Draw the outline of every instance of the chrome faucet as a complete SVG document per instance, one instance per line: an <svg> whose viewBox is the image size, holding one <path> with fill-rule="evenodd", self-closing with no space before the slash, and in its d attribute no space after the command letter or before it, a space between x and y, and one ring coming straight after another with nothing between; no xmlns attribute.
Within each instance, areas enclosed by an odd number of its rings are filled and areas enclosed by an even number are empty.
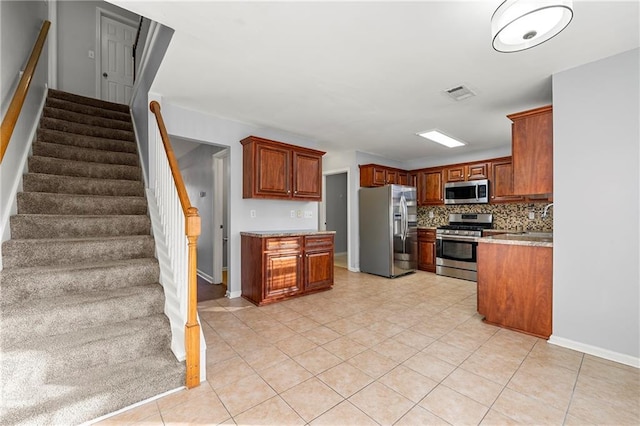
<svg viewBox="0 0 640 426"><path fill-rule="evenodd" d="M544 218L547 216L548 210L551 207L553 207L553 203L551 203L545 206L543 211L541 217Z"/></svg>

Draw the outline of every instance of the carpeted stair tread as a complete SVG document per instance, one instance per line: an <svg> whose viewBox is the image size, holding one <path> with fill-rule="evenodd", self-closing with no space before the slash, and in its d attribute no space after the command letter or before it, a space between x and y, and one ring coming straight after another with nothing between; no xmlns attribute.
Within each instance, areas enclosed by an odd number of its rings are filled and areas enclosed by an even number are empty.
<svg viewBox="0 0 640 426"><path fill-rule="evenodd" d="M79 135L83 135L103 138L123 140L126 141L135 141L133 131L129 131L116 129L110 129L77 123L67 121L54 118L45 117L41 117L40 122L40 127L42 128L62 131Z"/></svg>
<svg viewBox="0 0 640 426"><path fill-rule="evenodd" d="M59 109L63 109L68 111L107 118L114 120L118 120L126 122L131 122L131 118L129 113L121 112L92 106L55 98L47 97L45 104L45 106Z"/></svg>
<svg viewBox="0 0 640 426"><path fill-rule="evenodd" d="M3 263L5 268L58 265L69 265L79 262L95 262L99 260L107 261L150 257L154 257L155 245L152 237L148 235L140 235L138 236L128 236L93 238L45 239L10 240L2 243Z"/></svg>
<svg viewBox="0 0 640 426"><path fill-rule="evenodd" d="M137 155L133 153L127 153L68 146L63 144L57 144L45 142L37 142L33 144L33 156L48 157L83 162L98 163L120 165L125 165L137 167L139 165Z"/></svg>
<svg viewBox="0 0 640 426"><path fill-rule="evenodd" d="M27 334L30 338L51 336L89 328L101 326L131 319L140 318L151 315L162 314L164 306L164 294L161 284L145 285L126 287L31 300L32 301L4 306L1 317L3 326L1 343L3 351L9 350L12 346L24 340Z"/></svg>
<svg viewBox="0 0 640 426"><path fill-rule="evenodd" d="M149 235L151 228L149 216L143 215L109 215L105 216L95 215L61 215L30 214L26 215L15 215L10 218L11 226L11 238L16 239L33 239L99 237L121 236L128 235Z"/></svg>
<svg viewBox="0 0 640 426"><path fill-rule="evenodd" d="M67 101L99 108L116 111L129 114L130 110L128 105L115 103L83 96L53 89L48 89L48 97L65 100Z"/></svg>
<svg viewBox="0 0 640 426"><path fill-rule="evenodd" d="M30 397L32 404L23 409L19 409L0 417L0 424L16 424L63 425L80 424L113 412L164 392L184 386L185 374L184 362L179 362L170 354L165 354L146 357L106 368L98 368L78 373L40 386L40 395ZM9 401L9 404L21 405L22 400Z"/></svg>
<svg viewBox="0 0 640 426"><path fill-rule="evenodd" d="M23 188L25 192L42 192L84 195L129 196L144 197L144 184L140 181L113 179L105 179L78 177L37 173L29 173L23 176Z"/></svg>
<svg viewBox="0 0 640 426"><path fill-rule="evenodd" d="M37 134L37 141L44 142L95 149L100 150L122 152L137 153L137 147L135 142L122 140L79 135L62 131L39 128Z"/></svg>
<svg viewBox="0 0 640 426"><path fill-rule="evenodd" d="M14 268L7 268L0 272L0 291L2 295L0 302L2 306L42 298L63 296L88 291L94 291L157 283L159 275L159 266L156 258L139 258L108 261L102 261L93 263L85 262L75 265L26 267Z"/></svg>
<svg viewBox="0 0 640 426"><path fill-rule="evenodd" d="M147 213L147 205L146 198L134 196L114 196L92 195L65 194L37 192L23 192L17 194L18 214L41 214L72 215L135 215Z"/></svg>
<svg viewBox="0 0 640 426"><path fill-rule="evenodd" d="M20 341L4 352L3 374L10 375L12 380L19 380L27 384L32 376L43 377L46 381L73 374L79 370L83 371L113 363L129 361L163 351L170 343L171 334L168 319L163 313L80 330L58 335L38 338L37 342L27 336L25 340ZM45 353L52 362L44 366L36 363L20 364L20 360L36 343L39 351ZM102 352L105 356L98 358L91 356L95 352Z"/></svg>
<svg viewBox="0 0 640 426"><path fill-rule="evenodd" d="M28 163L30 171L36 173L53 174L69 176L112 179L118 179L133 180L137 181L141 180L141 169L137 166L98 163L60 159L56 158L36 156L29 157Z"/></svg>
<svg viewBox="0 0 640 426"><path fill-rule="evenodd" d="M115 129L129 131L134 131L131 122L116 120L104 117L96 116L85 113L75 112L63 109L45 106L42 116L68 121L69 122L88 125L108 129Z"/></svg>

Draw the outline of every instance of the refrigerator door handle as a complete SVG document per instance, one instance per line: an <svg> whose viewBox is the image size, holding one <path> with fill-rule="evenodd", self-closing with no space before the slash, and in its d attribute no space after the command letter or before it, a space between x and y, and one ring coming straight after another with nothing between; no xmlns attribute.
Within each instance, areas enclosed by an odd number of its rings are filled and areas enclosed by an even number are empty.
<svg viewBox="0 0 640 426"><path fill-rule="evenodd" d="M402 218L402 239L403 241L407 238L408 234L408 211L407 202L405 197L403 193L400 200L401 204Z"/></svg>

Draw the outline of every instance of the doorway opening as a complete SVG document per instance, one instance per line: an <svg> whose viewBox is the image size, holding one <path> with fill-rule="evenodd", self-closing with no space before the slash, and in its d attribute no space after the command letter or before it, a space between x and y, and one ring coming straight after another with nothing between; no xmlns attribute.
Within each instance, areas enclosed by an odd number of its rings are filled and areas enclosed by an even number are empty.
<svg viewBox="0 0 640 426"><path fill-rule="evenodd" d="M232 273L227 266L228 253L230 248L227 239L228 221L230 210L228 193L230 184L229 155L230 150L227 146L215 145L173 136L171 138L174 151L192 205L198 209L201 220L201 233L197 243L198 302L226 297L228 293L228 275Z"/></svg>
<svg viewBox="0 0 640 426"><path fill-rule="evenodd" d="M323 200L320 206L320 212L319 216L320 220L319 229L324 230L335 231L335 241L334 246L335 250L334 261L334 266L349 269L350 226L349 203L350 199L349 188L349 176L348 169L342 170L327 171L323 173Z"/></svg>

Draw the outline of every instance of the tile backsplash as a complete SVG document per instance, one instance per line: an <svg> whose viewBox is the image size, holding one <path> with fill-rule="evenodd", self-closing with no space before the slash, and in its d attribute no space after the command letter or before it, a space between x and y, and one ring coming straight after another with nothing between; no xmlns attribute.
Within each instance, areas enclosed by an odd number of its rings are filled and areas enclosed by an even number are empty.
<svg viewBox="0 0 640 426"><path fill-rule="evenodd" d="M553 228L553 207L550 207L547 212L547 216L543 219L541 216L547 203L510 203L506 204L483 204L434 206L418 207L418 226L423 227L435 227L448 224L448 217L450 213L489 213L493 214L493 228L517 231L533 231L552 232ZM529 212L534 212L535 219L529 219ZM431 212L433 217L429 216Z"/></svg>

